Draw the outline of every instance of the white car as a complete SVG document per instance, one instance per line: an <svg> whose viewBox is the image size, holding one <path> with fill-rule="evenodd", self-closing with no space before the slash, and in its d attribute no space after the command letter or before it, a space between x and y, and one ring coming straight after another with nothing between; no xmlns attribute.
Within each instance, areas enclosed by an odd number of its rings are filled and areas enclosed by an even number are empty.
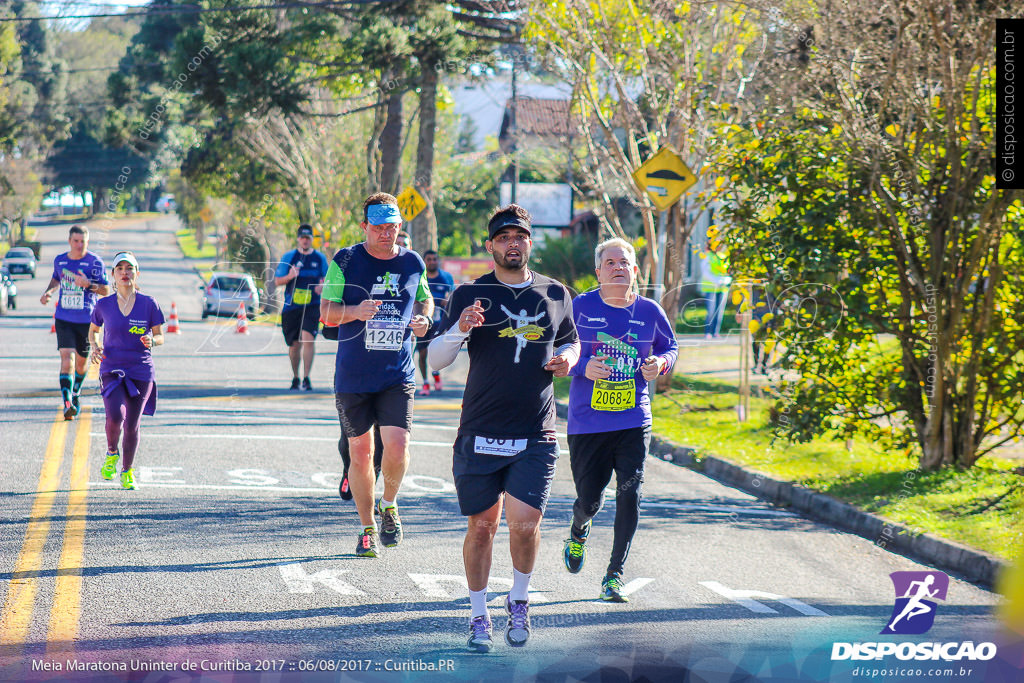
<svg viewBox="0 0 1024 683"><path fill-rule="evenodd" d="M239 272L213 272L208 283L198 286L202 293L202 318L206 319L209 315L236 315L240 303L244 305L247 317L251 319L258 313L260 304L258 290L254 280L251 275Z"/></svg>
<svg viewBox="0 0 1024 683"><path fill-rule="evenodd" d="M37 263L34 253L31 248L23 247L12 247L4 257L2 262L2 266L7 268L11 275L18 274L28 274L34 279L36 275Z"/></svg>

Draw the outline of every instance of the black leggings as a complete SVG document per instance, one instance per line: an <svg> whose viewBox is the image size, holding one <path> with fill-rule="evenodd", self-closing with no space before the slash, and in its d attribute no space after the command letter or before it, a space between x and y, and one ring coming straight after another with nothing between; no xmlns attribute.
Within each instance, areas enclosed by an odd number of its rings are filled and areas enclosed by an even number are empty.
<svg viewBox="0 0 1024 683"><path fill-rule="evenodd" d="M580 529L597 514L603 505L604 493L614 471L617 482L613 545L607 575L621 577L630 546L638 525L645 461L651 438L651 427L639 427L611 432L568 435L571 467L577 494L573 507L573 527Z"/></svg>

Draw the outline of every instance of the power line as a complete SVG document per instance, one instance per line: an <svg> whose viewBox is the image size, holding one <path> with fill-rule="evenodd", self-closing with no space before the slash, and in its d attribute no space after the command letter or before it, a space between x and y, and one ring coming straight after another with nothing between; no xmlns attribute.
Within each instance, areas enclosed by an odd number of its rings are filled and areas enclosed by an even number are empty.
<svg viewBox="0 0 1024 683"><path fill-rule="evenodd" d="M83 19L118 17L151 16L173 14L195 14L241 12L260 10L283 9L342 9L354 6L398 1L400 0L351 0L333 1L314 3L295 2L247 6L234 6L203 8L193 5L178 5L162 7L151 7L141 11L133 12L103 13L34 17L12 17L0 18L0 23L27 22L58 20Z"/></svg>

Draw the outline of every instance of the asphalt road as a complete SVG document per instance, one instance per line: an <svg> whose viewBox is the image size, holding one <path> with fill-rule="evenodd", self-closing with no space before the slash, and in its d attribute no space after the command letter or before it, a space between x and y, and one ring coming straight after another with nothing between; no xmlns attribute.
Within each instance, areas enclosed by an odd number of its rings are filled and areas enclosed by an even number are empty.
<svg viewBox="0 0 1024 683"><path fill-rule="evenodd" d="M48 276L20 280L19 310L0 320L0 467L2 471L0 527L0 679L67 678L69 664L129 668L107 676L143 678L147 668L208 675L215 670L268 671L261 680L505 680L761 680L858 680L852 669L866 662L829 660L834 642L994 640L997 595L953 577L930 632L919 636L879 636L894 606L891 572L929 569L865 541L777 508L688 470L657 460L648 461L641 522L627 566L629 604L605 604L596 599L611 543L611 504L596 517L587 564L579 575L569 575L560 561L574 494L567 458L559 466L532 585L533 636L525 649L510 649L500 640L487 656L464 651L468 604L461 559L464 520L458 513L451 473L451 447L458 421L465 356L445 376L445 391L416 401L410 468L399 502L406 533L404 542L375 561L353 556L358 523L353 505L336 495L341 468L336 446L339 430L332 393L334 342L318 341L312 392L288 392L290 374L280 329L257 323L239 336L231 319L200 321L196 277L174 244L174 218L93 225L91 247L108 260L115 249L134 249L141 262L140 286L168 309L176 302L183 328L154 352L159 388L158 415L145 418L137 466L140 489L127 492L98 476L105 445L102 408L94 375L85 383L83 416L66 424L58 412L56 341L49 332L51 311L37 302ZM500 604L512 577L505 530L496 541L491 608L496 627L505 625ZM925 680L995 680L991 663L910 662L911 667L949 667L953 674ZM66 247L67 226L40 229L45 263ZM891 657L870 666L909 666ZM912 677L874 676L879 680L918 680Z"/></svg>

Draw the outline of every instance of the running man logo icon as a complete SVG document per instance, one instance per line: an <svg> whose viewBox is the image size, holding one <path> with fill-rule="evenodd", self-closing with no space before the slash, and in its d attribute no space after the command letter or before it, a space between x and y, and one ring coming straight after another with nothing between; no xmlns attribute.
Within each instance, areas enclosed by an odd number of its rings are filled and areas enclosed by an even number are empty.
<svg viewBox="0 0 1024 683"><path fill-rule="evenodd" d="M945 600L949 585L949 577L945 573L937 571L900 571L889 574L895 589L896 598L892 614L881 634L919 635L927 632L933 625L937 605L933 600Z"/></svg>
<svg viewBox="0 0 1024 683"><path fill-rule="evenodd" d="M545 315L544 310L534 316L526 316L527 311L522 308L517 316L503 305L500 305L501 310L509 317L510 325L513 320L516 326L507 328L499 332L499 337L515 336L516 340L516 349L514 359L515 364L519 364L521 350L525 347L528 341L536 341L543 336L544 328L533 324Z"/></svg>

